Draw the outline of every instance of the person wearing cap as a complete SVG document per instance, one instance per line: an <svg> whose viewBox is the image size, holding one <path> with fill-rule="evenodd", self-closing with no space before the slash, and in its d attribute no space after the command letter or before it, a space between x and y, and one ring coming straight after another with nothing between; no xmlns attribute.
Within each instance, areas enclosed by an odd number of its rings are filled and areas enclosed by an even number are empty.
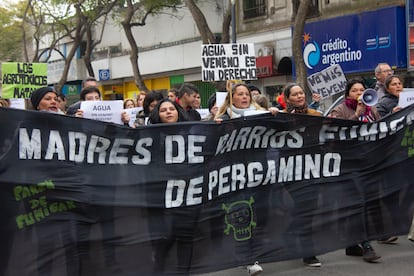
<svg viewBox="0 0 414 276"><path fill-rule="evenodd" d="M32 92L32 94L30 98L34 110L44 111L62 114L64 114L60 109L58 105L58 94L53 87L42 87Z"/></svg>

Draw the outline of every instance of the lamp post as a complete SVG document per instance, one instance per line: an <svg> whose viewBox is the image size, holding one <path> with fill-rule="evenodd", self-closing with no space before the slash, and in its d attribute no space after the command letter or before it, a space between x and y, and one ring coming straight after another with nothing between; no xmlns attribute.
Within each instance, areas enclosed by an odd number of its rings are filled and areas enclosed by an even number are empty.
<svg viewBox="0 0 414 276"><path fill-rule="evenodd" d="M236 10L236 0L231 0L231 17L232 35L232 43L236 43Z"/></svg>

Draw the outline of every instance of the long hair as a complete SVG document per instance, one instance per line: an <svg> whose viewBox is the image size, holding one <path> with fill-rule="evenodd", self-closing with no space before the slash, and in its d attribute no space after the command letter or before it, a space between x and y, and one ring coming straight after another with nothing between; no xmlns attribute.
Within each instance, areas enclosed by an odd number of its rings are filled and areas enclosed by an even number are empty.
<svg viewBox="0 0 414 276"><path fill-rule="evenodd" d="M160 107L164 102L168 102L174 105L174 106L178 113L178 118L177 122L188 121L188 119L186 113L182 107L177 103L170 100L166 98L160 100L156 106L151 112L149 115L149 122L152 124L158 124L162 123L160 119L159 113Z"/></svg>
<svg viewBox="0 0 414 276"><path fill-rule="evenodd" d="M162 93L157 91L153 91L149 93L148 93L144 99L143 104L143 110L145 115L149 115L150 112L149 109L150 104L154 101L159 101L163 99L164 97Z"/></svg>
<svg viewBox="0 0 414 276"><path fill-rule="evenodd" d="M216 118L218 118L223 115L227 113L228 108L233 105L233 95L238 87L242 86L246 88L248 90L250 97L250 104L254 106L257 110L263 110L263 108L255 102L251 94L251 92L248 85L244 83L238 83L234 85L233 85L230 91L228 92L224 102L221 106L215 117ZM232 115L233 114L228 114L231 119ZM232 113L231 108L230 108L230 113L231 111Z"/></svg>

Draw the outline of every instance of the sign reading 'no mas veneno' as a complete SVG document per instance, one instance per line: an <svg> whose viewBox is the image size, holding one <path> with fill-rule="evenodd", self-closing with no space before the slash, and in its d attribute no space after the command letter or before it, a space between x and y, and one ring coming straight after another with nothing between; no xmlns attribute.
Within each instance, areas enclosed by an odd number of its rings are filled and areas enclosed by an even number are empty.
<svg viewBox="0 0 414 276"><path fill-rule="evenodd" d="M47 63L35 63L13 62L3 62L2 65L2 73L3 77L2 82L2 98L30 98L32 92L40 87L47 86Z"/></svg>
<svg viewBox="0 0 414 276"><path fill-rule="evenodd" d="M202 81L214 81L237 80L253 80L257 79L256 58L254 48L254 44L246 43L242 43L240 44L207 44L201 45L202 67Z"/></svg>

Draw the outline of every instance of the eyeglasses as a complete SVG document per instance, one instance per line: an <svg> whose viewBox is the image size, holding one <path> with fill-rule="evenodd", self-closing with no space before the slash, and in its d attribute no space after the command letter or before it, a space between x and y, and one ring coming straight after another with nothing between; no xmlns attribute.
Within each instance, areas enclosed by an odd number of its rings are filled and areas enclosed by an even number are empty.
<svg viewBox="0 0 414 276"><path fill-rule="evenodd" d="M384 73L389 73L394 74L394 71L391 69L388 69L386 70L381 71Z"/></svg>

